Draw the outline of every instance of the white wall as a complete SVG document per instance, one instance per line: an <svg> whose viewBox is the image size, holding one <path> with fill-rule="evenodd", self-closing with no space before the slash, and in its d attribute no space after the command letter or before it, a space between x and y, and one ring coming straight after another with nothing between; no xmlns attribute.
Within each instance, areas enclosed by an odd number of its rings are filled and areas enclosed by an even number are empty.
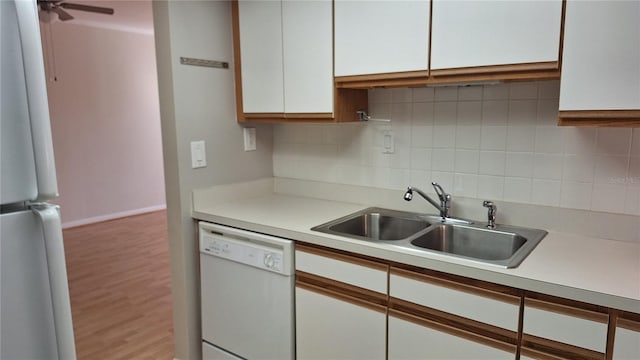
<svg viewBox="0 0 640 360"><path fill-rule="evenodd" d="M372 122L364 124L312 125L277 125L274 135L274 176L397 189L402 189L411 184L433 193L429 181L437 181L455 197L474 198L633 215L640 215L640 129L622 128L582 128L557 126L559 81L543 81L466 87L408 88L369 90L370 112L374 118L392 119L391 123ZM395 140L395 154L382 154L381 130L393 130Z"/></svg>
<svg viewBox="0 0 640 360"><path fill-rule="evenodd" d="M153 35L76 25L71 22L56 22L42 27L54 148L60 196L55 202L61 205L63 226L73 226L146 211L164 208L165 204L160 123Z"/></svg>
<svg viewBox="0 0 640 360"><path fill-rule="evenodd" d="M198 248L195 229L196 225L191 216L191 189L213 185L252 180L272 176L272 143L270 126L257 127L257 151L243 152L242 127L237 124L235 110L231 16L231 4L227 1L153 1L163 141L169 234L171 258L172 284L174 315L175 359L198 359L201 355ZM191 169L190 152L190 141L205 140L208 168ZM230 69L219 69L182 65L178 62L181 56L230 62Z"/></svg>

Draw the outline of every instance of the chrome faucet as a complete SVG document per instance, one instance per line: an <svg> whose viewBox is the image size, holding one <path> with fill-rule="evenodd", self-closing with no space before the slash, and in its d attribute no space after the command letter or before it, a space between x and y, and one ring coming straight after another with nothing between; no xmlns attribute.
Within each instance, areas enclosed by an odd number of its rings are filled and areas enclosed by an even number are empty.
<svg viewBox="0 0 640 360"><path fill-rule="evenodd" d="M446 193L440 185L435 182L431 182L434 189L440 200L440 204L439 204L425 193L419 189L415 187L408 187L408 188L404 195L404 200L411 201L413 197L413 191L417 192L421 196L437 209L439 210L441 218L444 220L449 217L449 211L450 207L451 195Z"/></svg>
<svg viewBox="0 0 640 360"><path fill-rule="evenodd" d="M487 228L494 229L495 229L496 225L495 220L496 222L496 218L497 206L491 201L487 200L483 201L483 207L489 208L488 209L488 219Z"/></svg>

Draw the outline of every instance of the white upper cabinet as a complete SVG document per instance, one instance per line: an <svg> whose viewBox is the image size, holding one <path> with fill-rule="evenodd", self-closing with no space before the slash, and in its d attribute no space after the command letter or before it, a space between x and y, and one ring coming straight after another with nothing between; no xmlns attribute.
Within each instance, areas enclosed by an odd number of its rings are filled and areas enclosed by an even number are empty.
<svg viewBox="0 0 640 360"><path fill-rule="evenodd" d="M617 110L640 109L640 1L576 1L568 0L566 8L560 100L560 110Z"/></svg>
<svg viewBox="0 0 640 360"><path fill-rule="evenodd" d="M283 69L282 16L281 2L277 1L239 1L239 19L242 83L242 89L243 111L249 113L284 113Z"/></svg>
<svg viewBox="0 0 640 360"><path fill-rule="evenodd" d="M428 60L430 6L429 1L419 0L401 1L367 0L363 1L345 0L335 0L335 13L334 17L335 35L335 76L342 76L401 72L427 70Z"/></svg>
<svg viewBox="0 0 640 360"><path fill-rule="evenodd" d="M285 113L298 113L321 112L329 113L333 111L333 64L332 21L332 5L330 0L322 1L286 1L282 2L283 18L284 89Z"/></svg>
<svg viewBox="0 0 640 360"><path fill-rule="evenodd" d="M332 42L332 4L330 0L312 1L262 1L240 0L238 5L243 111L247 113L331 113L333 109L333 65Z"/></svg>
<svg viewBox="0 0 640 360"><path fill-rule="evenodd" d="M431 70L499 65L520 64L546 62L557 62L559 57L562 8L562 0L528 1L477 1L433 0L431 64Z"/></svg>

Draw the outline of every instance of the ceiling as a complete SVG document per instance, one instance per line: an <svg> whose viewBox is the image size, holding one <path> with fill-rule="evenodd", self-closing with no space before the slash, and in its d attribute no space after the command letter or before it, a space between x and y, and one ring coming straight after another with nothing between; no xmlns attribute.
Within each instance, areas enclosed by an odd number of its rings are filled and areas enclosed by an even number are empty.
<svg viewBox="0 0 640 360"><path fill-rule="evenodd" d="M153 34L153 20L151 4L151 0L112 0L108 1L98 0L65 0L65 2L112 8L114 9L114 15L107 15L69 9L65 10L75 18L68 23L129 31Z"/></svg>

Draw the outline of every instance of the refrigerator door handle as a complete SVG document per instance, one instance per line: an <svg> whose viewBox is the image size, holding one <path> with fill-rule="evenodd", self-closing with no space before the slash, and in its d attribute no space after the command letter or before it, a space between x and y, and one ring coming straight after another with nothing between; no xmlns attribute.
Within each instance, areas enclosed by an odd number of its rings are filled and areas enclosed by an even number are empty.
<svg viewBox="0 0 640 360"><path fill-rule="evenodd" d="M42 222L49 274L49 278L51 286L51 295L58 352L58 359L72 360L76 359L75 345L71 310L67 275L61 221L58 206L49 204L36 204L31 207L33 212L39 217Z"/></svg>
<svg viewBox="0 0 640 360"><path fill-rule="evenodd" d="M57 197L58 192L52 138L45 72L36 1L30 0L15 0L16 9L22 50L29 110L36 168L36 175L38 187L38 201L45 201Z"/></svg>

